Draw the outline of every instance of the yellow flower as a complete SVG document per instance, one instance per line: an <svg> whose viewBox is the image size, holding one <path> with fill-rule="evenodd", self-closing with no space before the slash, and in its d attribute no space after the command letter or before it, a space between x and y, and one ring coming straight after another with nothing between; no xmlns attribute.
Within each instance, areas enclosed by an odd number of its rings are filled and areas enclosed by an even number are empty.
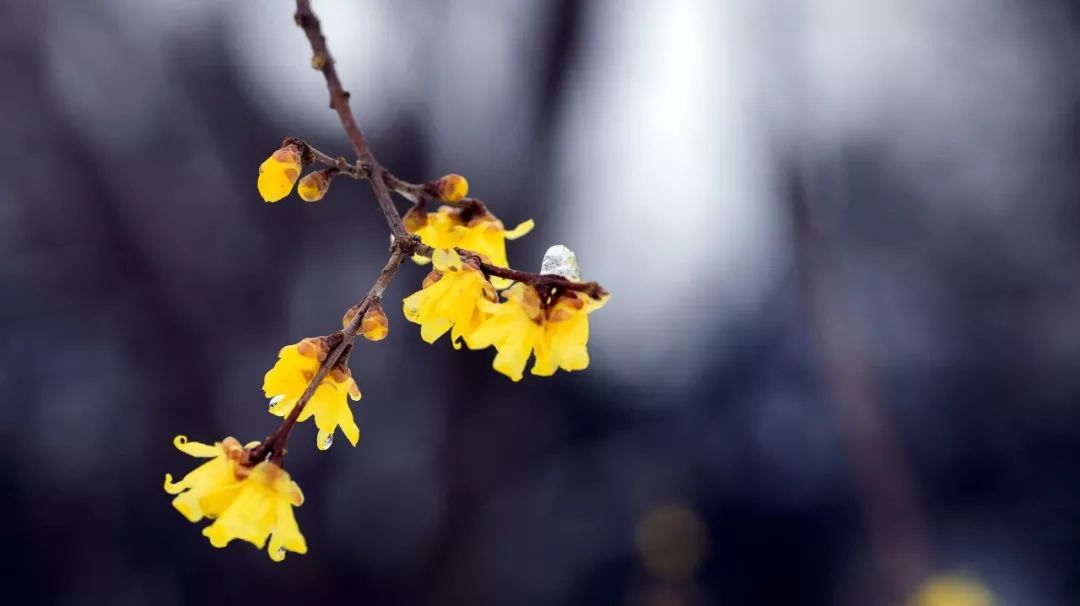
<svg viewBox="0 0 1080 606"><path fill-rule="evenodd" d="M306 339L298 343L282 348L275 366L265 374L263 389L266 397L271 398L269 410L272 414L283 417L290 413L325 358L328 348L324 339ZM347 401L347 396L358 401L362 395L347 369L333 368L325 377L299 416L298 421L304 421L314 416L318 432L316 443L320 450L327 450L332 445L334 432L339 426L353 447L358 443L359 431Z"/></svg>
<svg viewBox="0 0 1080 606"><path fill-rule="evenodd" d="M472 333L486 320L486 315L479 307L481 301L492 302L496 300L494 288L474 263L464 263L456 251L437 249L433 255L435 269L425 278L422 289L405 298L403 302L403 313L408 320L421 326L421 338L428 343L432 343L451 329L451 342L455 349L460 348L462 339L471 348L475 348L472 339Z"/></svg>
<svg viewBox="0 0 1080 606"><path fill-rule="evenodd" d="M212 459L188 474L177 483L173 483L171 474L166 474L164 488L170 494L178 495L173 501L173 506L190 521L197 522L205 516L202 505L202 499L210 494L238 483L236 476L237 462L244 448L235 438L229 437L218 443L211 445L188 441L185 435L177 435L174 440L174 445L184 453L194 457Z"/></svg>
<svg viewBox="0 0 1080 606"><path fill-rule="evenodd" d="M178 449L192 456L211 459L174 484L170 474L166 474L164 488L170 494L177 495L172 504L190 521L196 522L204 518L216 520L202 531L214 547L223 547L234 539L246 540L261 549L269 541L268 554L275 561L282 561L287 551L302 554L307 552L306 542L297 525L292 508L303 504L303 494L298 486L283 469L267 460L249 468L243 464L245 449L231 436L213 446L189 441L185 436L176 436L174 443Z"/></svg>
<svg viewBox="0 0 1080 606"><path fill-rule="evenodd" d="M519 282L503 293L505 299L502 303L483 302L479 305L490 317L473 332L470 346L481 347L492 345L498 350L493 363L494 369L516 381L520 380L530 355L536 357L530 373L540 376L551 376L559 368L568 371L583 370L589 363L587 344L589 333L588 314L604 305L608 297L597 300L577 291L569 291L555 294L547 301L543 301L535 288Z"/></svg>
<svg viewBox="0 0 1080 606"><path fill-rule="evenodd" d="M301 157L300 150L294 145L288 145L277 150L259 166L258 190L265 201L269 203L279 201L290 193L299 176L301 169Z"/></svg>
<svg viewBox="0 0 1080 606"><path fill-rule="evenodd" d="M437 249L451 249L459 247L476 252L486 257L488 263L500 267L508 267L505 241L522 237L534 228L534 222L530 219L521 223L508 232L501 221L482 207L470 206L461 209L443 205L437 211L432 213L421 210L410 210L404 219L406 229L411 233L418 235L425 244ZM497 288L508 286L501 278L491 280ZM427 258L414 256L416 263L427 263Z"/></svg>
<svg viewBox="0 0 1080 606"><path fill-rule="evenodd" d="M923 584L909 600L906 606L992 606L996 603L993 594L975 578L957 575L940 575L931 578Z"/></svg>

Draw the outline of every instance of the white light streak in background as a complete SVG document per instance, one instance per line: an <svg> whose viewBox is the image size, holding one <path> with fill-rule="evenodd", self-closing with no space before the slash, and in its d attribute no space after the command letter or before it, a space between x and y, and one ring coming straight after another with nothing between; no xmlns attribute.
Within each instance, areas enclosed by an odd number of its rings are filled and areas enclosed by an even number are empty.
<svg viewBox="0 0 1080 606"><path fill-rule="evenodd" d="M675 389L701 370L698 360L715 357L724 344L710 341L717 326L737 320L739 311L756 302L775 273L778 226L776 209L767 191L760 118L751 103L751 81L746 69L745 20L741 3L680 0L664 2L610 0L590 3L583 52L570 77L556 151L562 207L555 230L578 255L585 278L600 280L614 295L602 314L593 315L592 357L595 368L663 390ZM713 349L709 356L700 355L705 347Z"/></svg>
<svg viewBox="0 0 1080 606"><path fill-rule="evenodd" d="M392 131L400 111L407 110L423 96L422 57L417 52L419 42L424 34L423 19L411 19L405 8L390 2L370 1L314 3L344 85L351 95L351 104L369 138ZM326 134L340 136L338 118L332 111L315 111L327 107L328 97L322 76L303 58L312 56L309 43L293 22L295 0L258 1L257 6L247 2L223 2L234 51L245 66L241 72L269 115L276 116L296 132L307 132L316 127Z"/></svg>

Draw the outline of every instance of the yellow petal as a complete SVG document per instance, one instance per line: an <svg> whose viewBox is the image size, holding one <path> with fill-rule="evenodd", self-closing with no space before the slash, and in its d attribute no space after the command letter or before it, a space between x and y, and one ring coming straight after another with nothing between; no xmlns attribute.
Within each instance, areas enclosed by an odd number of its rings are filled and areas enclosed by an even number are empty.
<svg viewBox="0 0 1080 606"><path fill-rule="evenodd" d="M460 271L462 268L462 262L458 253L452 249L436 249L431 257L435 268L440 271L444 272L449 271Z"/></svg>
<svg viewBox="0 0 1080 606"><path fill-rule="evenodd" d="M174 446L186 454L194 457L205 458L215 457L222 453L222 450L217 446L194 442L189 442L187 437L183 435L177 435L174 439Z"/></svg>
<svg viewBox="0 0 1080 606"><path fill-rule="evenodd" d="M355 421L351 411L346 405L346 412L343 413L340 420L340 427L342 431L353 447L357 445L359 438L359 429Z"/></svg>
<svg viewBox="0 0 1080 606"><path fill-rule="evenodd" d="M532 218L522 222L513 229L504 233L504 237L508 240L515 240L527 234L536 226Z"/></svg>

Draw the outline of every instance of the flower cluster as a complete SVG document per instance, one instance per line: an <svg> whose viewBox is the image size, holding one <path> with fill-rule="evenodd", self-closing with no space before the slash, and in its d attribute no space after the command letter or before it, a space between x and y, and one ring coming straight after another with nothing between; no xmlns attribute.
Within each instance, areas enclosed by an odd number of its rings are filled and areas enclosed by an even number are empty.
<svg viewBox="0 0 1080 606"><path fill-rule="evenodd" d="M214 547L224 547L236 538L267 549L272 560L282 561L287 552L307 553L307 545L292 511L303 503L303 493L282 466L289 435L296 425L312 418L317 431L315 443L319 450L329 450L339 429L354 447L359 441L359 429L349 403L362 397L347 362L358 335L375 342L387 338L390 325L379 298L408 254L419 264L433 264L420 290L403 299L403 313L408 320L419 325L421 338L431 344L447 333L454 348L495 349L494 369L518 382L531 356L533 375L550 376L558 369L573 371L588 367L589 313L605 304L607 294L597 284L581 282L574 254L561 245L548 250L539 275L509 269L505 242L523 236L534 227L530 219L509 230L478 200L468 198L468 181L456 173L417 186L389 176L370 155L352 165L318 152L302 141L290 138L259 166L258 191L265 202L275 202L289 195L295 187L300 198L310 203L324 198L332 179L341 173L359 179L380 179L416 204L402 219L382 188L380 204L394 235L390 260L367 296L343 315L343 328L327 336L306 338L280 349L275 363L265 374L262 387L271 414L283 418L281 425L263 441L242 445L232 436L209 446L178 435L173 443L185 454L207 460L176 482L166 473L164 490L174 496L173 505L188 521L212 520L202 531ZM303 167L317 160L330 167L300 176ZM450 204L428 213L423 204L431 198Z"/></svg>
<svg viewBox="0 0 1080 606"><path fill-rule="evenodd" d="M517 238L533 228L529 220L510 232L505 232L500 221L484 209L475 210L477 216L469 216L457 209L442 207L438 213L410 212L405 226L435 250L431 257L435 268L425 279L421 289L404 300L403 309L406 319L421 326L421 338L430 344L450 330L453 348L460 348L462 340L470 349L496 348L493 369L516 381L521 380L530 356L536 358L530 373L540 376L551 376L559 368L567 371L584 370L589 364L587 345L589 333L588 314L606 304L607 294L594 298L582 292L553 285L542 287L498 277L489 278L482 270L482 262L497 267L506 267L505 240ZM552 274L577 282L579 271L574 254L562 246L554 246L545 256L544 267ZM455 247L477 251L477 256L463 262Z"/></svg>
<svg viewBox="0 0 1080 606"><path fill-rule="evenodd" d="M209 460L174 483L170 474L165 475L164 490L174 495L173 506L192 523L205 519L215 520L202 531L214 547L224 547L234 539L244 540L261 549L269 539L268 554L275 561L283 560L287 551L302 554L307 553L307 545L294 517L293 508L302 505L304 498L300 488L281 467L268 460L253 464L246 457L256 442L243 447L235 438L229 437L213 445L190 442L181 434L174 439L175 447L190 456Z"/></svg>

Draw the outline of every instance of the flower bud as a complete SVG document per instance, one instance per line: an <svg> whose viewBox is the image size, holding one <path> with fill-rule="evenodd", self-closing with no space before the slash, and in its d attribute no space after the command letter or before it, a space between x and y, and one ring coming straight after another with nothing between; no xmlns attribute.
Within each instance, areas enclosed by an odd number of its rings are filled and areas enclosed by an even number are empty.
<svg viewBox="0 0 1080 606"><path fill-rule="evenodd" d="M431 188L438 198L450 202L456 202L465 198L468 194L468 182L465 177L457 174L448 174L435 181L430 184Z"/></svg>
<svg viewBox="0 0 1080 606"><path fill-rule="evenodd" d="M297 185L297 192L301 199L307 202L315 202L322 199L325 195L328 189L335 169L326 169L318 171L312 172L301 178Z"/></svg>
<svg viewBox="0 0 1080 606"><path fill-rule="evenodd" d="M289 144L277 150L259 166L258 189L265 202L275 202L287 196L291 191L299 176L301 168L301 151L295 144Z"/></svg>
<svg viewBox="0 0 1080 606"><path fill-rule="evenodd" d="M359 332L367 339L371 341L379 341L385 338L388 333L388 320L379 301L375 300L369 306L362 319Z"/></svg>

